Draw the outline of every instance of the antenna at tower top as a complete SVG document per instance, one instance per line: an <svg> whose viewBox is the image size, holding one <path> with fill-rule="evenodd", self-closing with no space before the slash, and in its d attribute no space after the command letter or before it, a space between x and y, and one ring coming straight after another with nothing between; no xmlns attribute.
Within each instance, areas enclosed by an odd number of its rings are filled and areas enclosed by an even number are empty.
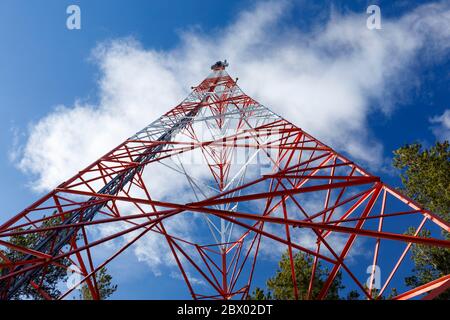
<svg viewBox="0 0 450 320"><path fill-rule="evenodd" d="M220 70L224 70L229 65L226 59L223 61L217 61L213 66L212 64L211 69L215 71Z"/></svg>

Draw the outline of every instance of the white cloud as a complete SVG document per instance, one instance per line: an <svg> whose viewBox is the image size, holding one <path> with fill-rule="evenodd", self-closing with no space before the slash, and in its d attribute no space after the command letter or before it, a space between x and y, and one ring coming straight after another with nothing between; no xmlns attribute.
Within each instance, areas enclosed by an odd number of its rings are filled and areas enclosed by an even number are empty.
<svg viewBox="0 0 450 320"><path fill-rule="evenodd" d="M24 148L19 167L25 172L38 175L32 186L37 190L41 191L52 188L92 162L165 112L180 101L186 92L173 73L160 63L161 57L153 51L145 51L133 40L126 39L112 42L98 47L94 52L94 57L102 72L99 88L100 103L96 105L82 104L78 102L72 107L60 106L37 123L31 126L29 138Z"/></svg>
<svg viewBox="0 0 450 320"><path fill-rule="evenodd" d="M226 57L231 62L230 74L239 76L241 87L250 95L335 148L348 152L355 158L375 167L382 159L382 146L368 130L367 117L370 112L390 111L394 103L393 96L403 88L404 77L418 53L423 51L430 58L435 54L442 54L449 49L450 11L448 4L434 4L423 6L397 20L383 19L383 31L368 30L365 26L365 15L332 15L326 26L307 33L293 27L287 29L280 26L284 13L291 7L282 2L267 2L240 14L236 21L223 29L207 35L194 31L183 33L179 47L170 51L159 51L144 48L133 39L122 39L104 43L94 51L94 60L99 65L102 76L99 85L100 104L96 105L77 103L70 107L61 106L32 126L19 166L21 170L35 175L33 186L40 191L52 188L179 102L187 93L190 86L199 82L206 74L211 63Z"/></svg>
<svg viewBox="0 0 450 320"><path fill-rule="evenodd" d="M195 285L199 285L206 286L206 282L202 279L201 279L194 277L189 273L186 274L186 275L190 282L191 283ZM180 273L176 272L171 272L169 276L175 279L182 280L184 281L184 279Z"/></svg>
<svg viewBox="0 0 450 320"><path fill-rule="evenodd" d="M246 93L331 146L348 153L355 159L377 168L382 161L382 145L369 130L368 115L372 112L393 112L397 97L405 88L405 75L413 72L411 66L420 54L429 59L437 59L449 51L450 5L442 3L423 6L397 20L383 19L383 30L367 30L365 14L332 15L327 24L307 32L292 26L283 25L283 17L292 6L284 2L266 2L240 14L234 23L208 35L198 31L189 31L182 34L179 45L174 50L160 51L144 47L133 39L119 39L101 44L93 51L93 59L100 69L99 104L76 103L72 106L58 106L52 112L30 127L28 139L20 148L19 169L32 176L34 190L41 191L51 189L180 102L188 93L190 86L197 84L205 77L211 64L226 57L231 63L229 70L231 76L240 76L239 84ZM165 249L155 244L146 253L143 246L136 249L138 257L158 266L166 262L154 258ZM180 183L169 191L180 195L185 185ZM160 197L165 197L164 189L159 187Z"/></svg>
<svg viewBox="0 0 450 320"><path fill-rule="evenodd" d="M430 121L433 125L432 130L437 139L443 141L445 140L450 141L450 109L447 109L442 115L431 118Z"/></svg>

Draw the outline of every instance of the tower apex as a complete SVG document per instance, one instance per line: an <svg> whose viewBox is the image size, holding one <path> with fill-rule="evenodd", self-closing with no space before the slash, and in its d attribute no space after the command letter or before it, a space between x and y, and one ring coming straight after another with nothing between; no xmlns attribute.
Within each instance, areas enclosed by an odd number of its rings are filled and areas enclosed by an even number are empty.
<svg viewBox="0 0 450 320"><path fill-rule="evenodd" d="M229 65L226 59L223 61L217 61L213 66L212 64L211 69L215 71L220 70L224 70Z"/></svg>

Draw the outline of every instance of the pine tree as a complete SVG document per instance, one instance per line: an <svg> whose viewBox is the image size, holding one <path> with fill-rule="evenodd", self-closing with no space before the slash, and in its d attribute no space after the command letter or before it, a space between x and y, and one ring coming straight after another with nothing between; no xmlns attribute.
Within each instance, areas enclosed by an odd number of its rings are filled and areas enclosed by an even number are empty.
<svg viewBox="0 0 450 320"><path fill-rule="evenodd" d="M287 252L282 255L279 266L274 276L267 281L267 295L262 288L256 288L249 299L256 300L274 299L279 300L291 300L295 299L290 260ZM313 256L302 252L297 252L294 256L294 267L298 292L298 299L303 300L308 298L308 292L313 266ZM324 284L329 271L318 261L312 287L311 298L314 299L318 295ZM339 291L345 287L342 284L342 276L339 272L331 285L326 298L329 300L335 300L339 299Z"/></svg>
<svg viewBox="0 0 450 320"><path fill-rule="evenodd" d="M449 141L438 143L428 149L423 149L421 144L417 144L407 145L394 151L394 166L401 171L401 175L403 186L403 192L429 210L442 217L445 221L450 222L450 154ZM411 249L411 257L414 263L413 275L405 278L405 283L411 287L416 287L424 284L442 276L450 273L450 250L446 249L415 244ZM450 299L450 289L438 296L437 299ZM421 230L420 235L425 237L430 236L430 230ZM444 232L443 236L448 240L450 239L450 233ZM416 229L410 228L408 233L413 234Z"/></svg>

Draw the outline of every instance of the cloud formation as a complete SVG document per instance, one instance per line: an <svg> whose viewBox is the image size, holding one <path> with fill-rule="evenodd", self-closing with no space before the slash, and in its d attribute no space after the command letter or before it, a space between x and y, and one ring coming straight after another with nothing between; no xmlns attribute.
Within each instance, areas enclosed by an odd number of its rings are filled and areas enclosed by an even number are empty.
<svg viewBox="0 0 450 320"><path fill-rule="evenodd" d="M266 2L241 13L233 23L211 34L194 31L182 33L179 46L169 52L147 49L132 39L119 39L101 44L93 52L94 60L101 72L99 91L100 103L96 105L76 102L73 106L60 106L32 126L18 166L24 172L33 175L33 187L39 191L50 189L98 157L178 103L189 92L188 88L204 78L212 62L226 57L231 63L229 70L232 76L239 76L241 86L245 92L273 110L328 144L375 168L382 162L382 145L368 129L368 115L372 112L392 112L397 96L405 87L405 75L413 71L412 67L419 53L429 59L437 59L449 50L450 5L442 3L425 5L396 20L383 19L383 30L367 30L364 14L331 15L326 25L317 27L306 33L293 26L282 25L283 17L292 8L288 2Z"/></svg>
<svg viewBox="0 0 450 320"><path fill-rule="evenodd" d="M374 169L380 168L383 161L383 146L369 130L368 118L371 113L394 113L398 97L407 89L406 77L414 73L417 61L424 63L441 58L449 51L450 15L450 4L442 3L424 5L396 20L383 19L382 30L367 30L365 13L344 15L333 13L325 25L317 26L306 32L293 25L287 25L282 21L293 5L287 2L265 2L239 14L235 21L219 30L206 34L198 30L183 32L178 46L166 52L144 47L132 38L104 42L94 49L92 55L101 72L98 88L100 100L98 104L76 102L71 106L58 106L49 114L31 126L26 143L19 148L19 170L32 176L33 188L37 191L45 191L53 188L180 102L188 93L191 85L196 85L207 75L209 67L213 62L226 58L230 61L229 74L240 78L239 83L244 92L329 145ZM170 262L155 258L163 248L157 246L149 248L139 247L134 251L139 258L158 268ZM448 125L448 112L432 121ZM160 187L158 197L164 197L164 189Z"/></svg>
<svg viewBox="0 0 450 320"><path fill-rule="evenodd" d="M441 141L446 141L444 140L450 141L450 109L447 109L442 115L431 118L430 121L433 125L432 130L437 139Z"/></svg>

